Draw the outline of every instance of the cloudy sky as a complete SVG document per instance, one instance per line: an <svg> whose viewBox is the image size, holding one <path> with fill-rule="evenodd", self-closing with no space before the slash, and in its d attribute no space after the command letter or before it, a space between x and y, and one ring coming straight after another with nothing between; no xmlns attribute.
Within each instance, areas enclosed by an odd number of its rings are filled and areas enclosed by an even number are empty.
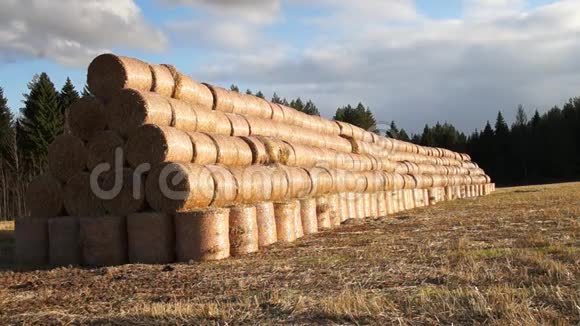
<svg viewBox="0 0 580 326"><path fill-rule="evenodd" d="M59 88L68 75L78 87L84 86L87 65L96 54L111 51L157 63L171 63L195 79L225 86L235 83L243 89L261 90L269 97L275 90L280 96L311 98L318 106L324 116L331 118L337 106L361 101L372 108L378 121L395 120L408 130L417 131L426 123L449 121L465 131L480 127L502 110L510 120L518 104L523 104L530 113L535 109L542 111L580 93L580 0L282 0L1 0L0 5L0 82L14 111L18 109L27 83L35 73L46 71Z"/></svg>

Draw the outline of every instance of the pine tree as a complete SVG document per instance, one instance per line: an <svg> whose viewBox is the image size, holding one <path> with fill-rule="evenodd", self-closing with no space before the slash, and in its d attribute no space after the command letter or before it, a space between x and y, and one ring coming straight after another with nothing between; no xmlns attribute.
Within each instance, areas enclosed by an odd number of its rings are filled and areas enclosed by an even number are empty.
<svg viewBox="0 0 580 326"><path fill-rule="evenodd" d="M399 140L404 141L410 142L410 138L407 133L404 129L401 129L399 133Z"/></svg>
<svg viewBox="0 0 580 326"><path fill-rule="evenodd" d="M495 125L495 132L496 136L501 137L507 137L509 134L509 128L501 112L502 111L499 111L497 117Z"/></svg>
<svg viewBox="0 0 580 326"><path fill-rule="evenodd" d="M299 111L303 111L304 107L304 103L302 101L300 97L299 97L296 99L291 101L290 103L290 107L294 108L294 109Z"/></svg>
<svg viewBox="0 0 580 326"><path fill-rule="evenodd" d="M271 100L272 103L278 104L282 104L282 100L281 99L277 94L275 91Z"/></svg>
<svg viewBox="0 0 580 326"><path fill-rule="evenodd" d="M245 95L253 95L252 91L249 89L247 89L245 93L247 94Z"/></svg>
<svg viewBox="0 0 580 326"><path fill-rule="evenodd" d="M365 107L362 103L359 103L355 109L350 105L340 108L338 108L333 119L339 121L347 122L366 130L374 132L376 131L376 121L370 109Z"/></svg>
<svg viewBox="0 0 580 326"><path fill-rule="evenodd" d="M70 79L68 76L64 85L58 95L58 100L60 109L62 114L64 115L67 108L74 102L79 99L79 94L76 90Z"/></svg>
<svg viewBox="0 0 580 326"><path fill-rule="evenodd" d="M87 97L92 96L92 94L89 89L87 84L83 88L82 93L82 97Z"/></svg>
<svg viewBox="0 0 580 326"><path fill-rule="evenodd" d="M304 107L302 111L307 114L316 116L320 116L320 113L318 109L314 103L310 100L309 100Z"/></svg>
<svg viewBox="0 0 580 326"><path fill-rule="evenodd" d="M260 98L265 99L265 98L264 94L260 91L258 91L255 95L255 96Z"/></svg>
<svg viewBox="0 0 580 326"><path fill-rule="evenodd" d="M0 162L3 166L5 164L13 168L17 168L16 146L15 141L15 128L13 115L10 110L7 104L7 100L4 95L4 91L2 87L0 87Z"/></svg>
<svg viewBox="0 0 580 326"><path fill-rule="evenodd" d="M237 86L233 84L230 86L230 90L233 91L234 91L239 93L239 89L238 86Z"/></svg>
<svg viewBox="0 0 580 326"><path fill-rule="evenodd" d="M58 94L52 82L46 73L43 73L39 76L35 76L32 81L28 84L29 93L24 95L24 106L21 110L21 116L18 121L17 136L18 147L21 152L24 162L34 172L39 172L44 170L47 162L47 157L48 147L55 137L63 132L64 118L60 110L58 102Z"/></svg>
<svg viewBox="0 0 580 326"><path fill-rule="evenodd" d="M386 131L386 136L394 139L398 139L399 137L399 130L396 125L395 121L393 119L390 124L389 130Z"/></svg>

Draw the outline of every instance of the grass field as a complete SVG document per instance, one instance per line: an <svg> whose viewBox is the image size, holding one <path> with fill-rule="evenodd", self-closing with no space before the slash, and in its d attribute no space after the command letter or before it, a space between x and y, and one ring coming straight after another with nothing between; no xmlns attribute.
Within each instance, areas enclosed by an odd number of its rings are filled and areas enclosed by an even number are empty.
<svg viewBox="0 0 580 326"><path fill-rule="evenodd" d="M580 184L555 185L502 189L485 198L460 200L362 223L351 222L339 229L308 238L291 245L275 245L255 255L213 263L160 266L133 265L112 268L90 269L63 268L50 271L20 272L0 271L0 324L88 323L99 324L191 323L200 324L274 323L443 324L464 324L481 323L510 325L537 324L580 324Z"/></svg>

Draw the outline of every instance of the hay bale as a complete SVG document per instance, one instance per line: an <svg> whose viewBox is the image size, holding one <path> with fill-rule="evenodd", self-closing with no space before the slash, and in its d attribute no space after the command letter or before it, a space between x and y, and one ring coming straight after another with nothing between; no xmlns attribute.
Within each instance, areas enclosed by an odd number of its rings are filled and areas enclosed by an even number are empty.
<svg viewBox="0 0 580 326"><path fill-rule="evenodd" d="M213 96L213 104L212 109L218 111L226 112L230 113L234 112L234 102L237 95L233 94L234 92L226 90L226 89L205 83L204 85L208 87L211 92Z"/></svg>
<svg viewBox="0 0 580 326"><path fill-rule="evenodd" d="M327 201L329 206L330 216L331 227L338 227L340 226L342 221L341 216L341 208L338 194L334 194L327 196Z"/></svg>
<svg viewBox="0 0 580 326"><path fill-rule="evenodd" d="M302 224L303 229L303 233L306 235L314 234L318 233L318 227L317 208L316 199L312 198L305 199L300 199L300 213Z"/></svg>
<svg viewBox="0 0 580 326"><path fill-rule="evenodd" d="M147 163L154 165L164 162L181 162L188 163L193 161L193 147L190 136L187 133L171 127L165 127L154 125L144 125L136 130L128 140L126 144L127 160L131 166L136 167L142 164Z"/></svg>
<svg viewBox="0 0 580 326"><path fill-rule="evenodd" d="M364 218L368 218L373 217L371 211L372 206L371 199L371 194L369 193L363 193L364 209Z"/></svg>
<svg viewBox="0 0 580 326"><path fill-rule="evenodd" d="M295 212L295 216L294 221L295 225L296 239L300 239L300 238L304 237L304 232L302 223L301 210L300 201L298 200L294 200L295 205L296 207Z"/></svg>
<svg viewBox="0 0 580 326"><path fill-rule="evenodd" d="M174 127L181 130L188 131L193 131L198 129L197 112L203 110L196 110L189 104L180 100L169 98L168 97L168 101L172 111L172 120L170 126Z"/></svg>
<svg viewBox="0 0 580 326"><path fill-rule="evenodd" d="M268 153L264 144L259 138L252 136L247 137L241 137L241 139L247 143L252 153L252 164L265 164L269 162L269 158Z"/></svg>
<svg viewBox="0 0 580 326"><path fill-rule="evenodd" d="M231 255L236 256L257 252L259 247L259 235L257 217L257 211L255 206L238 206L230 208L229 221L229 231L230 251Z"/></svg>
<svg viewBox="0 0 580 326"><path fill-rule="evenodd" d="M288 144L280 140L273 138L259 136L258 139L265 145L269 158L269 163L277 163L285 165L287 164L291 149Z"/></svg>
<svg viewBox="0 0 580 326"><path fill-rule="evenodd" d="M117 157L117 150L119 149L123 150L125 145L125 141L118 132L111 130L105 130L98 132L90 139L86 145L87 158L86 165L90 172L98 165L102 163L108 163L112 168L116 163L116 159L122 159L122 156ZM123 165L125 161L120 161L121 165Z"/></svg>
<svg viewBox="0 0 580 326"><path fill-rule="evenodd" d="M313 168L306 169L310 177L312 187L309 195L316 196L330 193L333 188L333 180L332 175L329 170L324 168L315 167Z"/></svg>
<svg viewBox="0 0 580 326"><path fill-rule="evenodd" d="M114 55L115 54L103 54L96 57L90 64L88 68L87 79L87 83L91 93L98 97L107 98L111 98L113 93L118 90L125 88L130 88L139 90L148 91L152 89L153 79L151 71L148 64L137 59Z"/></svg>
<svg viewBox="0 0 580 326"><path fill-rule="evenodd" d="M382 215L379 214L379 201L378 197L379 197L377 192L371 192L373 193L369 193L370 203L369 216L373 218L376 218Z"/></svg>
<svg viewBox="0 0 580 326"><path fill-rule="evenodd" d="M227 113L225 115L230 123L231 127L231 136L249 136L250 134L250 126L248 122L245 117L237 114Z"/></svg>
<svg viewBox="0 0 580 326"><path fill-rule="evenodd" d="M203 166L193 164L171 163L165 163L153 169L149 174L146 181L146 199L149 204L154 210L162 212L171 213L179 211L185 211L207 207L212 203L216 189L210 170Z"/></svg>
<svg viewBox="0 0 580 326"><path fill-rule="evenodd" d="M277 236L276 221L274 209L274 204L271 202L264 202L256 204L256 213L258 229L259 248L262 248L268 246L277 242Z"/></svg>
<svg viewBox="0 0 580 326"><path fill-rule="evenodd" d="M111 192L111 196L102 197L102 205L108 214L120 216L125 216L140 211L146 207L145 196L145 178L142 173L136 172L132 169L123 167L122 171L113 170L108 172L103 175L103 179L101 184L102 190Z"/></svg>
<svg viewBox="0 0 580 326"><path fill-rule="evenodd" d="M190 141L192 145L192 157L191 162L201 165L208 164L213 164L217 163L217 148L215 143L212 138L207 135L207 134L195 132L185 132L189 137Z"/></svg>
<svg viewBox="0 0 580 326"><path fill-rule="evenodd" d="M272 181L270 176L263 167L257 166L251 166L246 168L236 167L230 167L228 168L235 180L237 189L237 196L234 201L235 203L251 204L263 201L267 201L271 200L272 194Z"/></svg>
<svg viewBox="0 0 580 326"><path fill-rule="evenodd" d="M254 159L253 156L253 152L249 144L244 141L241 137L232 137L232 139L235 143L237 148L237 165L240 166L247 166L252 165Z"/></svg>
<svg viewBox="0 0 580 326"><path fill-rule="evenodd" d="M286 176L288 183L288 189L286 197L289 198L301 198L305 197L311 193L312 182L308 173L305 169L297 167L292 167L280 166Z"/></svg>
<svg viewBox="0 0 580 326"><path fill-rule="evenodd" d="M279 242L286 242L288 243L296 241L296 237L295 220L297 207L294 201L283 203L274 203L274 211L276 223L277 237Z"/></svg>
<svg viewBox="0 0 580 326"><path fill-rule="evenodd" d="M138 128L146 124L152 124L162 126L171 126L173 122L173 110L168 99L156 93L131 89L122 89L114 94L113 98L106 106L106 111L109 117L109 127L126 137L130 135Z"/></svg>
<svg viewBox="0 0 580 326"><path fill-rule="evenodd" d="M376 194L377 196L376 201L377 199L377 211L378 217L383 217L387 216L388 212L387 206L386 191L381 191Z"/></svg>
<svg viewBox="0 0 580 326"><path fill-rule="evenodd" d="M127 255L127 237L126 218L121 216L104 216L94 218L84 217L79 219L80 227L80 239L84 264L88 266L112 266L125 264L128 260Z"/></svg>
<svg viewBox="0 0 580 326"><path fill-rule="evenodd" d="M238 149L237 144L232 137L220 135L208 134L215 144L217 151L217 163L230 166L239 166L238 161Z"/></svg>
<svg viewBox="0 0 580 326"><path fill-rule="evenodd" d="M249 127L250 135L255 136L260 136L275 137L277 132L275 128L277 124L270 120L249 116L246 117Z"/></svg>
<svg viewBox="0 0 580 326"><path fill-rule="evenodd" d="M213 110L214 100L211 90L207 86L195 81L188 76L180 73L178 73L174 76L175 80L175 88L173 97L194 106L209 110Z"/></svg>
<svg viewBox="0 0 580 326"><path fill-rule="evenodd" d="M103 130L107 127L108 120L105 111L104 104L99 98L88 96L75 101L68 109L67 122L71 132L75 136L85 141L87 141L92 138L95 134Z"/></svg>
<svg viewBox="0 0 580 326"><path fill-rule="evenodd" d="M142 264L167 264L175 261L175 235L173 217L167 214L154 212L144 212L140 213L134 213L127 216L128 252L128 261L133 264L141 263Z"/></svg>
<svg viewBox="0 0 580 326"><path fill-rule="evenodd" d="M267 173L271 182L271 196L270 200L275 202L284 200L290 197L288 194L290 188L288 176L284 170L276 166L272 166L265 169L265 173Z"/></svg>
<svg viewBox="0 0 580 326"><path fill-rule="evenodd" d="M270 119L277 122L281 122L285 121L284 111L280 105L275 103L269 103L271 108L272 115L271 115Z"/></svg>
<svg viewBox="0 0 580 326"><path fill-rule="evenodd" d="M63 134L56 137L54 141L48 146L48 165L50 173L61 181L66 182L69 178L85 169L87 160L87 153L83 141L75 136L67 134Z"/></svg>
<svg viewBox="0 0 580 326"><path fill-rule="evenodd" d="M355 214L354 218L361 219L365 218L366 213L365 208L365 198L364 193L355 193L354 204L355 202Z"/></svg>
<svg viewBox="0 0 580 326"><path fill-rule="evenodd" d="M177 261L186 262L191 260L200 261L221 260L230 257L229 224L229 209L220 208L213 209L180 213L176 214L175 219L176 244Z"/></svg>
<svg viewBox="0 0 580 326"><path fill-rule="evenodd" d="M24 267L40 267L46 265L49 259L48 254L48 218L26 218L17 218L15 221L15 256L17 264Z"/></svg>
<svg viewBox="0 0 580 326"><path fill-rule="evenodd" d="M328 202L328 198L324 196L316 198L316 201L318 229L321 230L327 230L332 228L331 213L331 208Z"/></svg>
<svg viewBox="0 0 580 326"><path fill-rule="evenodd" d="M105 214L102 199L98 197L95 191L98 191L101 185L102 180L93 180L91 185L91 175L87 172L81 172L70 178L64 187L64 205L66 210L70 216L100 216Z"/></svg>
<svg viewBox="0 0 580 326"><path fill-rule="evenodd" d="M149 68L151 72L152 78L152 84L151 91L167 97L172 97L174 93L175 87L175 83L173 75L171 70L165 65L149 64Z"/></svg>
<svg viewBox="0 0 580 326"><path fill-rule="evenodd" d="M65 211L64 206L63 187L60 181L48 173L45 173L33 179L28 186L25 196L25 200L28 210L32 216L40 216L53 217L63 215Z"/></svg>
<svg viewBox="0 0 580 326"><path fill-rule="evenodd" d="M226 114L228 114L220 111L210 111L210 113L207 113L205 118L209 121L210 119L213 120L210 126L213 125L214 131L202 131L204 132L213 133L221 135L230 136L233 134L232 125Z"/></svg>
<svg viewBox="0 0 580 326"><path fill-rule="evenodd" d="M236 180L233 175L228 168L222 166L216 165L207 165L206 168L210 171L213 182L215 186L215 192L212 201L210 205L214 207L224 207L233 205L238 195L238 189L237 185Z"/></svg>
<svg viewBox="0 0 580 326"><path fill-rule="evenodd" d="M82 261L82 253L80 244L79 217L57 217L48 220L49 257L50 265L55 266L81 265Z"/></svg>
<svg viewBox="0 0 580 326"><path fill-rule="evenodd" d="M290 149L292 154L288 161L288 165L300 167L305 168L311 168L317 165L323 158L316 155L312 147L296 143L290 142L286 142Z"/></svg>

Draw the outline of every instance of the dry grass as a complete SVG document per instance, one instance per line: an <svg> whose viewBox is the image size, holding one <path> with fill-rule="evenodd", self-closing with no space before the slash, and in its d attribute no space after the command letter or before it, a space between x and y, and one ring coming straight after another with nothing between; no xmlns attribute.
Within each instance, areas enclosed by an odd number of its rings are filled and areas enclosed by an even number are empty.
<svg viewBox="0 0 580 326"><path fill-rule="evenodd" d="M376 220L350 221L340 229L305 238L293 244L277 244L255 255L213 263L154 266L136 265L102 269L80 269L66 268L49 271L20 272L0 271L0 324L37 323L146 324L150 323L189 324L287 323L298 324L320 323L327 324L468 324L481 323L502 325L555 324L580 324L580 184L557 185L502 189L489 197L456 201Z"/></svg>

